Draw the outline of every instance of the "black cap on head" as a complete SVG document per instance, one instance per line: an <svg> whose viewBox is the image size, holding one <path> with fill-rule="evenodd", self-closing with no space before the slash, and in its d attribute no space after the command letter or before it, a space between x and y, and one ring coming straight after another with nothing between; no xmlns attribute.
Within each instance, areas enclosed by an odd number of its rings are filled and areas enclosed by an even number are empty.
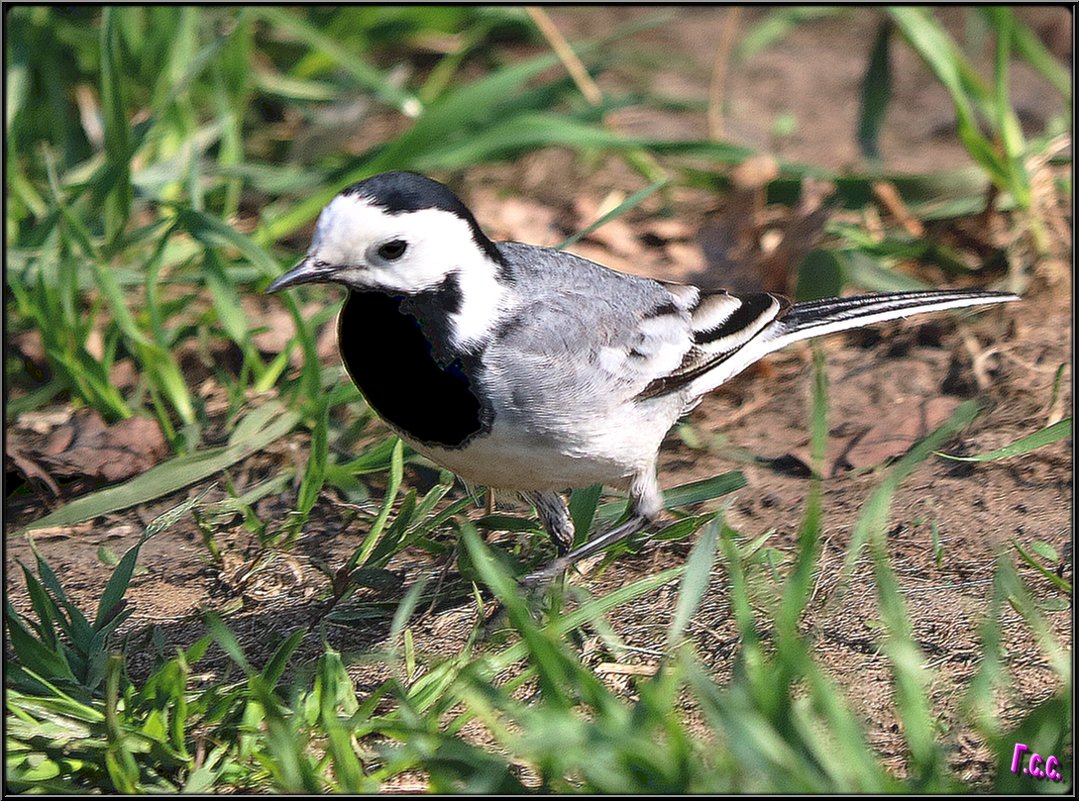
<svg viewBox="0 0 1079 801"><path fill-rule="evenodd" d="M472 231L474 239L493 261L504 265L504 258L490 239L483 233L471 212L457 196L446 186L421 174L407 171L393 171L376 175L351 185L342 191L341 195L361 197L392 215L428 209L439 209L454 214L468 223Z"/></svg>

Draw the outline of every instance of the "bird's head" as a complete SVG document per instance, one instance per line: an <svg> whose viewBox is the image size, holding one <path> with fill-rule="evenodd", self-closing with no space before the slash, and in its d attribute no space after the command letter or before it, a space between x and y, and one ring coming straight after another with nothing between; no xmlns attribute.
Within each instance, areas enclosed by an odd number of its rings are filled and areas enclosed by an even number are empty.
<svg viewBox="0 0 1079 801"><path fill-rule="evenodd" d="M496 246L484 235L468 208L443 184L412 172L388 172L366 179L343 190L320 213L312 243L304 259L268 287L268 293L302 284L334 282L359 290L373 290L412 295L431 290L453 276L494 278L504 261Z"/></svg>

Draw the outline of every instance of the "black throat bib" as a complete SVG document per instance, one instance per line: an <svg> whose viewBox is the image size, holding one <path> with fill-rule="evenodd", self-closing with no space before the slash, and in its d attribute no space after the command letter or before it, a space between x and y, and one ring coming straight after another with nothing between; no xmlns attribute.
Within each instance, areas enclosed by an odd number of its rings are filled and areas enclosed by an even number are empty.
<svg viewBox="0 0 1079 801"><path fill-rule="evenodd" d="M479 367L479 353L452 352L444 320L447 309L452 312L460 300L457 284L449 278L441 287L418 296L406 297L351 290L338 319L338 348L349 376L378 415L416 441L448 448L462 448L477 434L489 431L494 415L489 403L483 404L473 389Z"/></svg>

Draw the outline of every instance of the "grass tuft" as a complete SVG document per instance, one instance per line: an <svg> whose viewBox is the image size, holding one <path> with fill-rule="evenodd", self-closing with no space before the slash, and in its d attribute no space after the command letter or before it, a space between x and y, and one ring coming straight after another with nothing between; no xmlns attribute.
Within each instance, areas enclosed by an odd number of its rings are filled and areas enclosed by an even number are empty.
<svg viewBox="0 0 1079 801"><path fill-rule="evenodd" d="M955 792L967 789L947 766L948 743L933 715L933 672L919 644L883 537L892 498L903 480L975 417L971 402L894 465L863 507L841 573L848 582L861 552L870 551L893 714L901 724L903 771L889 770L849 698L821 662L808 621L826 565L823 459L829 435L823 357L815 352L810 426L813 473L793 553L783 552L774 528L743 537L715 500L747 485L737 470L669 490L664 501L674 520L653 538L675 542L697 537L684 564L591 596L572 583L537 602L520 594L514 578L547 556L544 545L486 547L478 529L535 534L534 516L491 515L474 522L469 494L379 425L337 367L319 363L319 329L334 318L334 297L311 287L266 301L259 292L296 258L319 211L344 185L388 169L421 169L453 183L462 171L512 161L543 148L565 148L588 164L600 156L620 159L645 185L562 246L681 188L722 189L751 150L733 143L628 136L613 125L609 113L631 105L670 109L670 100L612 92L586 104L523 10L503 7L17 7L6 16L6 307L10 341L39 340L44 363L5 358L6 423L57 407L90 407L109 423L141 414L157 421L173 452L167 460L123 483L68 498L8 536L27 536L31 558L17 564L26 592L5 599L7 784L16 792L378 792L420 775L435 792L735 793ZM835 181L837 205L862 210L880 179L892 183L912 214L924 222L983 212L990 183L996 210L1017 209L1041 231L1027 159L1044 156L1044 141L1024 138L1008 91L1013 58L1024 59L1066 95L1068 75L1010 9L971 9L994 40L993 75L981 78L930 10L885 8L864 77L859 140L871 159L886 128L898 36L926 63L956 108L959 137L975 163L969 170L891 177L873 169L841 175L789 162L761 193L771 203L796 204L806 176ZM1030 790L1009 769L1015 741L1063 757L1071 747L1071 652L1051 634L1046 599L1023 582L1029 575L1059 603L1071 594L1061 556L1047 542L1002 551L981 630L981 658L960 716L993 752L996 791ZM166 651L159 628L136 629L131 597L147 542L192 517L210 569L224 575L237 538L251 537L245 564L262 567L302 546L328 505L339 501L342 535L357 538L343 556L310 560L321 576L310 622L285 632L269 656L259 657L228 607L206 612L194 643ZM888 227L871 231L847 218L828 223L827 243L805 267L803 291L921 288L927 279L895 268L917 262L972 281L977 270L949 242ZM84 607L73 581L41 554L32 534L151 506L172 508L150 522ZM1058 680L1053 694L1009 719L999 711L1013 697L1001 630L1019 619ZM660 590L674 592L665 639L644 657L626 646L607 616ZM716 592L728 600L738 636L728 679L702 660L695 621ZM442 657L416 633L425 616L449 603L479 611L460 653ZM776 9L746 32L735 56L747 60L801 25L845 9ZM580 538L625 514L626 502L595 487L575 491L569 507ZM332 626L374 623L387 635L363 663L390 678L360 682L355 657L328 642ZM573 48L595 74L611 63L610 43L665 21L654 16ZM1052 401L1048 427L975 461L1015 457L1071 435ZM442 577L403 585L394 558L408 548L439 563ZM600 668L607 660L628 671L619 689ZM292 324L285 342L266 347L259 337ZM270 494L283 497L287 511L258 505ZM288 437L304 442L306 458L292 459ZM937 565L945 558L935 521L931 527ZM266 321L278 307L288 322ZM128 366L135 381L117 386Z"/></svg>

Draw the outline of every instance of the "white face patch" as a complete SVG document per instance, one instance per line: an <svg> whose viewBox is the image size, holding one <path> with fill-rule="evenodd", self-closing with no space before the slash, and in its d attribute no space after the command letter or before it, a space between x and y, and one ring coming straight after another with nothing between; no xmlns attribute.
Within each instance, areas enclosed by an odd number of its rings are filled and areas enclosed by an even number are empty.
<svg viewBox="0 0 1079 801"><path fill-rule="evenodd" d="M436 208L390 213L360 195L339 195L321 212L308 257L340 269L334 279L359 290L378 290L414 294L436 288L452 274L456 274L461 293L461 309L450 316L450 330L457 346L464 347L481 340L508 311L506 287L498 280L499 267L476 242L470 224L452 212ZM405 243L404 253L395 259L384 258L379 251L385 244L399 241Z"/></svg>

